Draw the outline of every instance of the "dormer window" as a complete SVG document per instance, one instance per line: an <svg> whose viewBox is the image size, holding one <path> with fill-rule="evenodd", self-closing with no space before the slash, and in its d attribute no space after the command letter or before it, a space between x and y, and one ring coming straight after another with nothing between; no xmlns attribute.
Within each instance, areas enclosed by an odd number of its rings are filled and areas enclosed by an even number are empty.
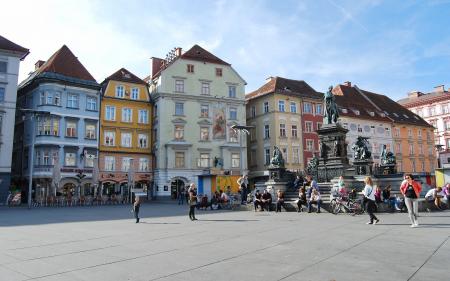
<svg viewBox="0 0 450 281"><path fill-rule="evenodd" d="M421 120L416 116L414 116L416 120Z"/></svg>
<svg viewBox="0 0 450 281"><path fill-rule="evenodd" d="M410 117L408 115L404 114L403 115L404 117L408 119Z"/></svg>
<svg viewBox="0 0 450 281"><path fill-rule="evenodd" d="M389 113L386 111L384 111L384 114L387 116L389 116Z"/></svg>
<svg viewBox="0 0 450 281"><path fill-rule="evenodd" d="M351 110L353 111L355 115L360 115L360 111L355 109Z"/></svg>
<svg viewBox="0 0 450 281"><path fill-rule="evenodd" d="M187 64L187 72L190 73L194 73L194 65L191 64Z"/></svg>
<svg viewBox="0 0 450 281"><path fill-rule="evenodd" d="M371 111L367 111L370 116L374 117L375 116L375 112Z"/></svg>
<svg viewBox="0 0 450 281"><path fill-rule="evenodd" d="M385 113L380 112L376 112L382 117L386 117Z"/></svg>
<svg viewBox="0 0 450 281"><path fill-rule="evenodd" d="M341 109L342 113L347 114L348 112L349 111L345 108L343 108Z"/></svg>
<svg viewBox="0 0 450 281"><path fill-rule="evenodd" d="M399 117L399 115L398 114L394 112L393 114L395 117Z"/></svg>
<svg viewBox="0 0 450 281"><path fill-rule="evenodd" d="M122 85L118 85L116 88L116 97L119 98L123 98L124 96L125 91L123 86Z"/></svg>

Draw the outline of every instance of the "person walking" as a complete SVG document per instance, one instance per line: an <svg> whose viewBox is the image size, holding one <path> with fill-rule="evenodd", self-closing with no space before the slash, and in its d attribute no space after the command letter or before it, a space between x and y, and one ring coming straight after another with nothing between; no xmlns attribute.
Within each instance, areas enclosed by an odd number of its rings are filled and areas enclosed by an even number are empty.
<svg viewBox="0 0 450 281"><path fill-rule="evenodd" d="M178 195L178 205L182 205L184 204L185 190L184 185L180 190L179 188Z"/></svg>
<svg viewBox="0 0 450 281"><path fill-rule="evenodd" d="M447 204L447 209L450 209L450 185L448 182L444 187L443 192L446 198Z"/></svg>
<svg viewBox="0 0 450 281"><path fill-rule="evenodd" d="M373 183L371 177L366 177L364 181L365 185L363 192L364 197L367 201L366 206L366 211L368 212L370 220L367 224L375 224L379 223L379 219L374 215L374 211L376 210L375 197L375 191L373 185Z"/></svg>
<svg viewBox="0 0 450 281"><path fill-rule="evenodd" d="M245 204L247 203L248 185L249 184L248 180L248 176L246 175L245 175L241 177L237 180L237 182L240 188L241 194L241 204Z"/></svg>
<svg viewBox="0 0 450 281"><path fill-rule="evenodd" d="M136 221L136 223L139 223L140 218L139 217L140 205L141 205L140 201L140 197L139 196L135 196L135 201L133 205L133 209Z"/></svg>
<svg viewBox="0 0 450 281"><path fill-rule="evenodd" d="M189 217L192 221L197 220L195 217L195 210L197 203L197 193L196 188L194 183L191 183L189 189L188 188L189 198Z"/></svg>
<svg viewBox="0 0 450 281"><path fill-rule="evenodd" d="M405 176L405 181L403 181L400 187L400 191L404 196L405 200L405 204L407 208L409 217L411 222L411 227L415 227L419 226L417 218L418 200L422 188L419 182L415 181L411 173Z"/></svg>

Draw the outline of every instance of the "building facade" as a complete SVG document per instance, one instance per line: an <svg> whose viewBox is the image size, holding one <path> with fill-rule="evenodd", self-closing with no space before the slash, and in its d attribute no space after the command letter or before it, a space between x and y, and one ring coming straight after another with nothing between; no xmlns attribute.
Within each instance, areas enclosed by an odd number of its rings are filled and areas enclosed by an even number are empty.
<svg viewBox="0 0 450 281"><path fill-rule="evenodd" d="M14 150L14 164L15 178L25 191L29 177L30 170L33 166L32 175L34 199L51 195L61 195L80 196L92 194L96 183L92 179L93 168L98 155L99 103L99 94L100 86L68 47L64 45L46 61L38 61L34 72L19 85L17 106L26 109L32 113L25 113L16 119ZM34 156L30 156L34 149Z"/></svg>
<svg viewBox="0 0 450 281"><path fill-rule="evenodd" d="M312 157L318 149L318 138L316 130L321 123L323 118L321 109L323 95L317 92L303 81L287 79L280 77L269 77L265 84L255 91L246 95L247 105L247 125L253 126L248 144L248 156L250 164L250 177L256 180L266 178L265 172L270 164L274 146L278 146L282 152L285 160L285 165L287 169L295 172L304 170L307 159Z"/></svg>
<svg viewBox="0 0 450 281"><path fill-rule="evenodd" d="M351 148L355 141L355 137L360 136L369 137L370 148L374 163L379 163L383 145L386 145L388 151L395 153L397 160L397 169L399 172L420 173L433 173L435 168L435 158L433 153L433 127L420 117L389 98L389 97L361 89L356 85L347 82L342 85L338 85L333 89L340 112L340 118L339 122L350 131L347 135L348 148L347 152L350 160L354 157Z"/></svg>
<svg viewBox="0 0 450 281"><path fill-rule="evenodd" d="M437 163L438 167L449 166L450 162L450 91L445 89L444 85L438 85L433 92L428 93L424 93L416 91L409 93L407 98L399 100L398 103L399 103L421 117L434 127L434 146L435 150L431 153L436 153L438 157L438 161Z"/></svg>
<svg viewBox="0 0 450 281"><path fill-rule="evenodd" d="M11 167L13 146L14 128L16 108L17 91L19 67L21 61L29 54L29 50L18 45L1 36L0 37L0 202L5 202L11 182Z"/></svg>
<svg viewBox="0 0 450 281"><path fill-rule="evenodd" d="M156 167L154 172L155 190L156 196L174 196L180 188L192 182L198 182L199 175L211 173L237 175L247 170L246 147L245 135L232 129L232 125L245 125L245 93L244 88L246 83L229 64L199 46L195 45L184 54L180 47L169 53L166 59L152 58L152 68L151 75L147 78L149 82L151 95L154 102L154 133L155 139L154 146Z"/></svg>
<svg viewBox="0 0 450 281"><path fill-rule="evenodd" d="M148 90L147 83L127 70L122 68L107 78L102 82L101 111L100 115L99 164L99 179L103 194L109 195L113 194L128 197L129 193L129 186L134 183L135 187L146 191L152 182L152 143L151 139L152 129L152 107Z"/></svg>

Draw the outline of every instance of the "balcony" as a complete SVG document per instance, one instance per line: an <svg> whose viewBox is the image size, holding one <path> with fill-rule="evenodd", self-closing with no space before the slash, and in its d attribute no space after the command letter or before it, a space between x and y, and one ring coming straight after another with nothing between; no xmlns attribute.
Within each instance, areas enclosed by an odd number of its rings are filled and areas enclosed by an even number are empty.
<svg viewBox="0 0 450 281"><path fill-rule="evenodd" d="M197 168L204 169L208 169L212 167L213 167L213 165L211 159L212 158L197 158Z"/></svg>
<svg viewBox="0 0 450 281"><path fill-rule="evenodd" d="M54 165L35 165L33 169L33 172L36 173L46 173L53 172L53 169Z"/></svg>

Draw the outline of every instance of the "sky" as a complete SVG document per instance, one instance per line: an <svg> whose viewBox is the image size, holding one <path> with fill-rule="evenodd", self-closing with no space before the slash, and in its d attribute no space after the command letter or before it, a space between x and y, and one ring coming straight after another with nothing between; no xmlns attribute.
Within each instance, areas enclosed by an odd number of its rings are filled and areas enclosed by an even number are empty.
<svg viewBox="0 0 450 281"><path fill-rule="evenodd" d="M264 85L266 77L277 76L305 81L317 91L325 92L329 86L349 81L363 89L387 95L395 100L403 98L411 91L432 92L435 86L444 85L446 89L450 88L450 0L397 1L365 0L286 0L282 1L248 0L196 0L182 1L92 0L54 1L46 0L34 1L17 0L2 2L2 10L6 11L0 19L0 35L20 45L30 49L30 53L21 64L19 80L23 80L32 71L37 60L46 60L65 43L95 78L99 82L122 67L143 78L150 74L150 57L164 57L173 47L181 47L186 51L196 43L229 63L247 81L246 94Z"/></svg>

